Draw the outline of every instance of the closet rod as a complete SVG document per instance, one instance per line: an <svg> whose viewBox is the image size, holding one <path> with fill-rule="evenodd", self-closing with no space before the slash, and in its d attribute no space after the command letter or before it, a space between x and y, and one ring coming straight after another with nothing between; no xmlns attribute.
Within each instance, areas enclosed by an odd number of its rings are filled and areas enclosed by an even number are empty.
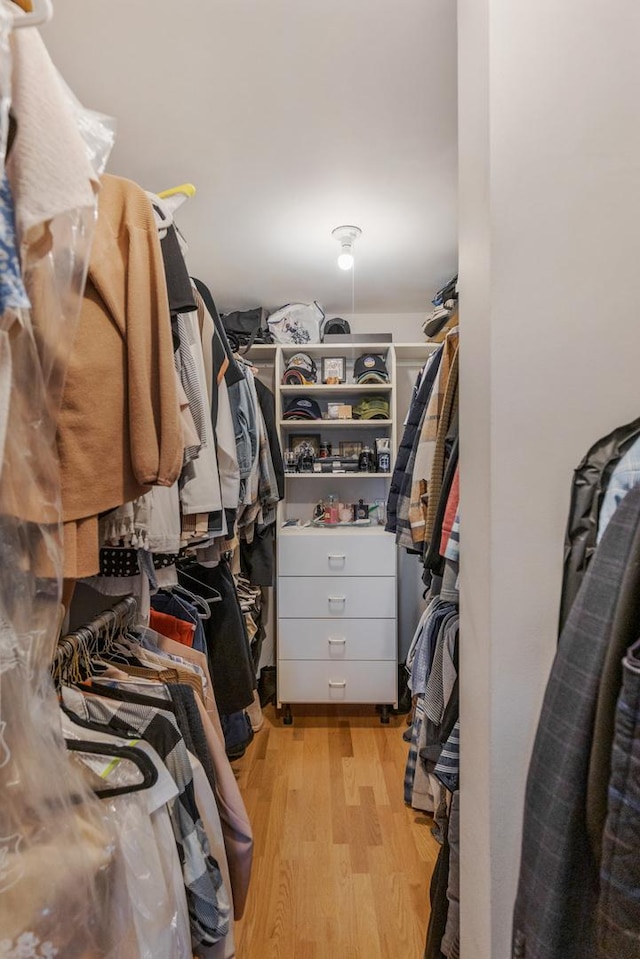
<svg viewBox="0 0 640 959"><path fill-rule="evenodd" d="M138 605L134 596L127 596L113 607L99 614L94 620L59 639L52 666L53 675L63 666L73 659L77 652L102 637L109 637L115 632L134 625L137 615Z"/></svg>

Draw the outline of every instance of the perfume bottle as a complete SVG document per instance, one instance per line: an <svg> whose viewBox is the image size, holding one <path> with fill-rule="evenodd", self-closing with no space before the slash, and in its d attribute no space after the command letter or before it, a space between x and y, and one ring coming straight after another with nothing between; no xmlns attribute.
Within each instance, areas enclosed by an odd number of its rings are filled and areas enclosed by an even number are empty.
<svg viewBox="0 0 640 959"><path fill-rule="evenodd" d="M353 506L349 504L342 504L339 513L340 517L340 521L344 523L348 523L353 521Z"/></svg>
<svg viewBox="0 0 640 959"><path fill-rule="evenodd" d="M365 446L362 450L359 456L359 461L358 468L360 472L374 472L375 470L374 454L370 447Z"/></svg>
<svg viewBox="0 0 640 959"><path fill-rule="evenodd" d="M365 520L369 518L369 508L368 504L364 503L363 499L360 499L357 505L356 510L356 520Z"/></svg>
<svg viewBox="0 0 640 959"><path fill-rule="evenodd" d="M378 499L375 502L375 514L378 525L385 525L386 521L386 504L384 500Z"/></svg>

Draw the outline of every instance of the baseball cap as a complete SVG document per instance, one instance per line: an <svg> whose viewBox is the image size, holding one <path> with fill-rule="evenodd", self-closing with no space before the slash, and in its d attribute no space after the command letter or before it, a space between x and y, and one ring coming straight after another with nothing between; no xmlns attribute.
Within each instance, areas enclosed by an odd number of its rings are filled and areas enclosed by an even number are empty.
<svg viewBox="0 0 640 959"><path fill-rule="evenodd" d="M349 322L341 317L335 317L328 319L324 319L322 326L321 333L323 340L326 335L349 334L351 331Z"/></svg>
<svg viewBox="0 0 640 959"><path fill-rule="evenodd" d="M314 420L322 419L321 409L317 401L310 397L304 396L300 396L293 400L288 406L283 415L283 419Z"/></svg>
<svg viewBox="0 0 640 959"><path fill-rule="evenodd" d="M307 385L313 382L305 377L304 372L300 369L295 367L284 371L282 378L283 385L300 385L302 386Z"/></svg>
<svg viewBox="0 0 640 959"><path fill-rule="evenodd" d="M356 361L354 365L354 376L355 382L359 384L376 383L389 383L389 376L385 362L382 356L375 354L367 353L360 356Z"/></svg>
<svg viewBox="0 0 640 959"><path fill-rule="evenodd" d="M353 410L353 417L356 419L389 419L390 409L390 404L388 399L383 396L371 396L365 398L359 402Z"/></svg>
<svg viewBox="0 0 640 959"><path fill-rule="evenodd" d="M285 372L282 379L283 383L293 383L297 382L310 383L315 383L317 380L317 366L315 362L309 354L302 352L296 352L287 362ZM291 371L297 371L294 377L289 376ZM296 380L296 376L302 377Z"/></svg>

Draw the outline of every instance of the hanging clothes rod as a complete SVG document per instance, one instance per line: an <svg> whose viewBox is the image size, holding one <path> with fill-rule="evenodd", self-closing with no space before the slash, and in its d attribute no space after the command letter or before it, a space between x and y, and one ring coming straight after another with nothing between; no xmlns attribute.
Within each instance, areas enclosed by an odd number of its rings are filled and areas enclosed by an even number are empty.
<svg viewBox="0 0 640 959"><path fill-rule="evenodd" d="M137 615L138 607L135 597L129 596L122 600L118 604L102 613L92 621L59 639L52 666L54 676L77 655L80 650L91 649L99 638L107 638L118 632L134 625Z"/></svg>

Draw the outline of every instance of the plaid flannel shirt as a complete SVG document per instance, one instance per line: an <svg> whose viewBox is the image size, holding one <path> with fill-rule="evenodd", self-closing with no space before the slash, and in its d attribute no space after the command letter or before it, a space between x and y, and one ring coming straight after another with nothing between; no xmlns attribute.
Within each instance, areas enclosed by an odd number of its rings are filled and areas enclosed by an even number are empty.
<svg viewBox="0 0 640 959"><path fill-rule="evenodd" d="M429 483L435 458L440 422L449 383L449 378L454 362L458 345L458 332L457 328L448 334L445 344L443 357L422 426L418 441L417 450L411 481L408 517L413 545L421 544L425 541L429 490Z"/></svg>

